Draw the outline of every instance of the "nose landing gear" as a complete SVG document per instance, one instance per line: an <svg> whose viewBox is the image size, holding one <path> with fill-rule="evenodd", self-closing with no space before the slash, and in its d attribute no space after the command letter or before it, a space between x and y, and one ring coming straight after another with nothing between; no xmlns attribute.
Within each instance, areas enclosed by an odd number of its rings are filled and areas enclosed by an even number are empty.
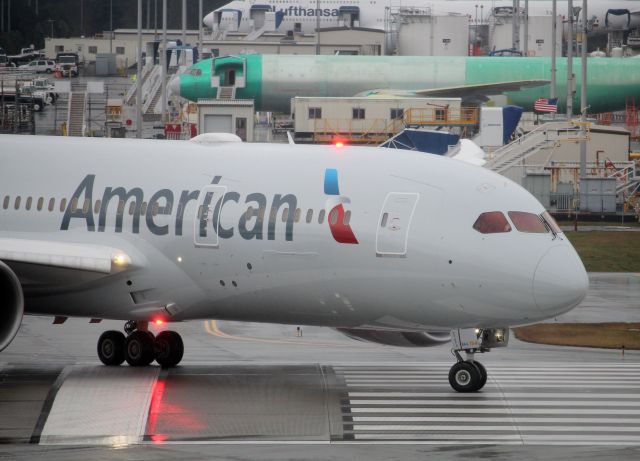
<svg viewBox="0 0 640 461"><path fill-rule="evenodd" d="M452 341L454 346L451 352L457 357L457 362L451 368L449 374L449 382L452 388L458 392L476 392L483 388L487 381L487 372L485 367L479 362L474 360L474 354L477 352L488 352L495 347L506 347L508 343L508 328L496 328L494 329L458 329L451 332ZM463 359L460 353L464 351L467 359Z"/></svg>
<svg viewBox="0 0 640 461"><path fill-rule="evenodd" d="M98 356L102 363L108 366L119 366L125 361L131 366L139 367L150 365L154 359L163 367L174 367L178 365L183 357L184 347L181 336L173 331L163 331L156 337L147 330L148 322L128 321L125 326L126 337L122 332L113 330L105 332L100 336L97 346Z"/></svg>

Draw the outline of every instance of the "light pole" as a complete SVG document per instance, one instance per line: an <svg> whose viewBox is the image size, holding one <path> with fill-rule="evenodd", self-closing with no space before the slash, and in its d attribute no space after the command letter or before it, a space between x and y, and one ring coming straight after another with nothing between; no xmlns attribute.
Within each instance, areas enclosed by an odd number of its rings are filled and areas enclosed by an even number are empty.
<svg viewBox="0 0 640 461"><path fill-rule="evenodd" d="M110 27L109 44L110 54L113 54L113 0L110 0Z"/></svg>
<svg viewBox="0 0 640 461"><path fill-rule="evenodd" d="M53 39L54 31L54 24L55 20L51 19L48 19L47 22L49 22L51 27L51 39Z"/></svg>
<svg viewBox="0 0 640 461"><path fill-rule="evenodd" d="M138 43L137 58L136 95L136 116L137 138L142 138L142 112L141 114L142 106L142 65L142 0L138 0L137 25L137 33Z"/></svg>
<svg viewBox="0 0 640 461"><path fill-rule="evenodd" d="M160 59L161 69L161 117L162 123L165 123L166 118L167 96L166 98L167 89L166 85L167 81L166 45L167 41L167 0L162 0L162 19L163 33Z"/></svg>
<svg viewBox="0 0 640 461"><path fill-rule="evenodd" d="M203 4L203 0L199 0L198 11L198 19L199 17L198 26L198 49L199 53L198 59L202 59L203 47L202 41L203 41Z"/></svg>
<svg viewBox="0 0 640 461"><path fill-rule="evenodd" d="M552 0L552 44L551 67L551 83L550 98L555 98L557 90L556 89L556 74L557 70L556 66L557 44L557 0Z"/></svg>

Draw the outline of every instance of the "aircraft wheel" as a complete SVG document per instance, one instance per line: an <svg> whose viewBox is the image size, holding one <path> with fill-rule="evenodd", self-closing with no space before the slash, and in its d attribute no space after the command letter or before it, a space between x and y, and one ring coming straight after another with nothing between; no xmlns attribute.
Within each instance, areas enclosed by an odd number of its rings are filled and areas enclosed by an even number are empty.
<svg viewBox="0 0 640 461"><path fill-rule="evenodd" d="M124 334L119 331L105 331L98 340L97 349L98 356L102 363L108 366L117 366L122 364L125 359L125 354L124 350L125 338Z"/></svg>
<svg viewBox="0 0 640 461"><path fill-rule="evenodd" d="M125 341L125 359L130 366L147 366L154 360L154 339L151 333L144 331L136 330L127 337Z"/></svg>
<svg viewBox="0 0 640 461"><path fill-rule="evenodd" d="M453 389L459 392L474 392L478 390L481 379L481 373L478 367L474 366L471 362L465 361L462 362L458 362L451 367L449 374L449 382Z"/></svg>
<svg viewBox="0 0 640 461"><path fill-rule="evenodd" d="M184 349L184 345L181 336L177 333L173 331L163 331L157 335L154 345L155 351L155 358L158 364L165 368L174 367L179 364L179 363L183 357Z"/></svg>
<svg viewBox="0 0 640 461"><path fill-rule="evenodd" d="M488 376L486 368L479 362L474 360L472 363L477 367L480 373L480 381L477 389L475 390L479 390L482 389L485 385L487 381Z"/></svg>

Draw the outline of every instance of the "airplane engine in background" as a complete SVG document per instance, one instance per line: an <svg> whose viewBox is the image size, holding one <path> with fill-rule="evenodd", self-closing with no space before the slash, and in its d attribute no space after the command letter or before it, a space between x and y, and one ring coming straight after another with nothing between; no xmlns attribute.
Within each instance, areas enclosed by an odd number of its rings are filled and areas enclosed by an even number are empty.
<svg viewBox="0 0 640 461"><path fill-rule="evenodd" d="M0 351L4 350L12 341L20 328L24 310L24 301L22 288L17 276L7 265L0 261Z"/></svg>
<svg viewBox="0 0 640 461"><path fill-rule="evenodd" d="M446 331L404 332L342 328L337 328L338 331L353 339L387 345L406 347L428 347L440 345L450 341L450 332Z"/></svg>

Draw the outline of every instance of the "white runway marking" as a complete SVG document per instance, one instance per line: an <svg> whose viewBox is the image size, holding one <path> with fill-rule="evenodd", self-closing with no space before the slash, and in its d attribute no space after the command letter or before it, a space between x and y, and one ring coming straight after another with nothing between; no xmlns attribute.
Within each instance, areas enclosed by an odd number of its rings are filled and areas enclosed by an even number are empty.
<svg viewBox="0 0 640 461"><path fill-rule="evenodd" d="M526 444L573 445L640 445L640 364L561 364L520 367L488 367L489 380L482 392L471 394L459 394L451 390L447 381L448 367L440 365L374 367L345 366L334 367L337 375L347 386L347 395L342 407L345 437L355 441L433 443Z"/></svg>
<svg viewBox="0 0 640 461"><path fill-rule="evenodd" d="M42 432L40 440L40 445L65 444L106 444L115 446L141 442L144 435L153 388L159 373L159 367L146 367L140 368L95 366L93 367L75 367L67 377L58 392Z"/></svg>

